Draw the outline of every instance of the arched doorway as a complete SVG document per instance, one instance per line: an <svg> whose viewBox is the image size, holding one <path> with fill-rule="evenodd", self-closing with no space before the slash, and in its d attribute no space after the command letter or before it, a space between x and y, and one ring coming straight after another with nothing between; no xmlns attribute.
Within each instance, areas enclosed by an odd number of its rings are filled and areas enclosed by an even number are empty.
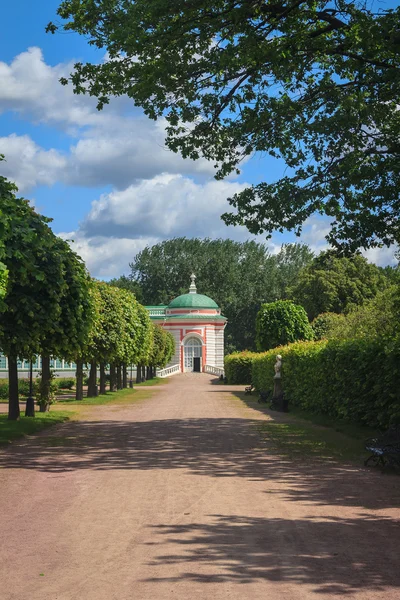
<svg viewBox="0 0 400 600"><path fill-rule="evenodd" d="M184 372L193 371L202 371L202 344L200 340L196 337L189 337L184 343Z"/></svg>

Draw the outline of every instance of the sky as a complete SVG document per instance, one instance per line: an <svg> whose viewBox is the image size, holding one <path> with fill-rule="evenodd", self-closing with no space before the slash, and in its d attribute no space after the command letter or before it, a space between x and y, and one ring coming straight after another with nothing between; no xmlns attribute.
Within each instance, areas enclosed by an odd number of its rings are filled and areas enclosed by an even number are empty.
<svg viewBox="0 0 400 600"><path fill-rule="evenodd" d="M57 21L56 11L60 0L13 0L2 5L0 28L0 151L7 159L0 164L0 174L17 183L21 195L31 200L39 212L53 219L51 226L55 232L68 240L85 261L93 277L108 279L130 273L129 264L140 250L159 241L179 236L194 237L229 238L241 241L253 239L266 243L274 254L284 242L302 241L318 252L326 247L325 236L330 227L326 219L314 215L305 224L301 239L290 233L276 234L267 242L264 236L253 237L243 227L227 227L219 216L229 208L226 198L245 188L248 184L274 180L284 173L284 165L271 158L255 156L244 164L241 174L222 181L215 181L213 165L203 159L196 161L184 160L164 147L164 121L151 121L125 98L114 100L101 112L97 112L94 99L74 95L70 87L62 87L58 79L70 73L75 62L84 61L101 62L105 54L90 47L85 38L72 33L45 34L45 26L50 21ZM378 265L395 264L392 248L368 250L366 256ZM397 6L397 1L376 2L380 6Z"/></svg>

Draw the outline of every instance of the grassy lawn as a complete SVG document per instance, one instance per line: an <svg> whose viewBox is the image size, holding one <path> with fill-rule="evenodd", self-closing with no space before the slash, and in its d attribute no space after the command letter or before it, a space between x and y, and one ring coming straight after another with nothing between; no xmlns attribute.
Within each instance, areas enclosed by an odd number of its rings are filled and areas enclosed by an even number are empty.
<svg viewBox="0 0 400 600"><path fill-rule="evenodd" d="M311 457L326 460L330 459L354 462L361 464L366 455L364 448L364 440L372 436L377 432L369 428L339 420L332 419L325 415L318 415L292 407L289 413L283 413L272 411L265 406L258 404L256 395L250 397L241 392L236 392L235 395L241 399L248 406L259 410L268 416L269 420L258 422L256 426L268 446L273 448L281 454L293 459Z"/></svg>
<svg viewBox="0 0 400 600"><path fill-rule="evenodd" d="M93 398L84 398L81 402L71 398L59 400L51 406L50 412L46 413L39 413L36 408L35 418L31 418L22 416L19 421L7 421L7 414L0 414L0 444L6 444L15 439L28 435L34 434L52 425L64 422L71 419L80 419L80 414L79 407L84 406L109 405L125 405L146 399L152 396L152 391L149 387L158 385L167 381L161 378L156 378L134 386L134 389L126 389ZM21 405L21 415L24 414L24 404Z"/></svg>
<svg viewBox="0 0 400 600"><path fill-rule="evenodd" d="M71 412L55 411L57 412L41 413L36 413L35 419L23 416L22 415L20 421L7 421L7 414L0 414L0 444L7 444L13 440L28 435L34 434L50 426L67 421L71 416Z"/></svg>

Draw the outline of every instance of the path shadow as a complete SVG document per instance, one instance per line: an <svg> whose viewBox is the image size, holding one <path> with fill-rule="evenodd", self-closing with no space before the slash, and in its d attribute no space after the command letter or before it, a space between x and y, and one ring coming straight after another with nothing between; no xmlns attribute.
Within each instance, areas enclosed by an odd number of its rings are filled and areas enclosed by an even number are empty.
<svg viewBox="0 0 400 600"><path fill-rule="evenodd" d="M270 499L273 493L285 500L307 502L322 505L356 506L368 508L400 507L400 488L398 479L367 470L324 460L300 461L281 456L277 450L261 442L257 428L260 422L246 419L206 419L170 419L141 422L111 421L70 422L44 436L32 437L27 444L14 445L0 454L0 468L36 469L41 471L54 473L86 469L96 470L163 469L183 469L200 476L223 477L241 477L250 480L265 481L271 487L265 491ZM279 482L279 489L274 489L274 482Z"/></svg>
<svg viewBox="0 0 400 600"><path fill-rule="evenodd" d="M400 587L400 574L398 568L398 553L399 525L394 520L362 515L357 519L330 518L323 521L315 519L254 518L243 516L227 516L218 514L212 516L212 524L196 523L173 525L160 525L151 528L152 543L161 546L161 553L150 565L155 567L166 566L173 575L148 579L153 582L165 581L172 582L187 580L203 584L212 583L234 582L242 584L265 580L273 582L311 585L313 593L347 596L365 590L377 593ZM162 545L175 546L176 552L162 553ZM299 589L299 598L303 596Z"/></svg>

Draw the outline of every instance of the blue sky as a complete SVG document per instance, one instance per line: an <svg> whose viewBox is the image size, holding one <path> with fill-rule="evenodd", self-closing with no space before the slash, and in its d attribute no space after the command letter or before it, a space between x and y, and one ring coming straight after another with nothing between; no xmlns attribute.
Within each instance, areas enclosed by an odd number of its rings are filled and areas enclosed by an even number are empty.
<svg viewBox="0 0 400 600"><path fill-rule="evenodd" d="M226 198L250 183L275 179L285 167L272 159L256 156L246 163L240 176L221 182L214 181L212 166L205 161L185 161L164 148L163 122L154 123L123 99L114 102L99 114L93 99L74 96L69 88L62 87L58 81L59 77L69 73L75 61L102 61L103 53L92 49L84 38L72 33L51 35L45 33L46 24L57 19L56 12L60 0L15 0L2 5L0 45L0 152L6 155L7 161L0 166L1 174L17 182L22 196L32 199L40 212L54 219L52 226L55 232L74 241L74 249L83 256L93 276L108 278L129 272L128 264L145 245L180 235L192 236L227 237L239 240L251 238L244 228L227 228L218 217L227 209ZM302 239L317 251L325 247L326 221L316 217L307 222ZM367 257L380 264L392 262L391 249L369 252ZM299 241L291 234L277 234L268 242L273 252L285 241ZM398 1L376 2L377 7L398 6Z"/></svg>

